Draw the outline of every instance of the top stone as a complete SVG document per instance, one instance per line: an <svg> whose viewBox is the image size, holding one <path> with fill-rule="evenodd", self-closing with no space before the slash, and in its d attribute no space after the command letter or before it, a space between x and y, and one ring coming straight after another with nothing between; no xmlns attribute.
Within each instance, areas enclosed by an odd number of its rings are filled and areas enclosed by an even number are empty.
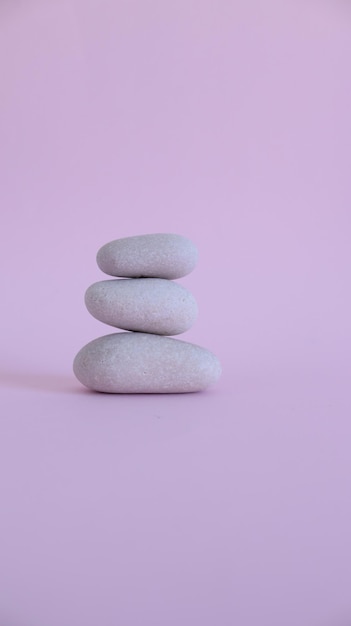
<svg viewBox="0 0 351 626"><path fill-rule="evenodd" d="M153 278L176 279L188 275L196 265L198 253L196 248L190 240L178 234L171 234L157 233L123 238L112 241L101 247L97 254L97 263L100 269L106 274L117 277L136 278Z"/></svg>

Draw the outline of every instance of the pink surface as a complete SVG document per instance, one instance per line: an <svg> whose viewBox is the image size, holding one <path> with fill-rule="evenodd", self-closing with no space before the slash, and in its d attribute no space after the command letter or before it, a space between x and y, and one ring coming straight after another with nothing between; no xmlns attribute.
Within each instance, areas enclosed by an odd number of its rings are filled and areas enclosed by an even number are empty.
<svg viewBox="0 0 351 626"><path fill-rule="evenodd" d="M104 2L20 0L0 3L0 163L2 336L0 370L0 626L166 626L258 626L347 626L351 621L351 456L350 206L351 12L344 2L194 2ZM197 269L179 282L191 290L199 302L200 317L193 329L180 336L215 351L223 363L223 377L218 385L203 394L175 396L104 396L86 392L72 376L72 358L86 342L110 331L86 312L82 296L92 282L106 278L96 267L95 254L110 239L149 232L177 232L193 239L201 252Z"/></svg>

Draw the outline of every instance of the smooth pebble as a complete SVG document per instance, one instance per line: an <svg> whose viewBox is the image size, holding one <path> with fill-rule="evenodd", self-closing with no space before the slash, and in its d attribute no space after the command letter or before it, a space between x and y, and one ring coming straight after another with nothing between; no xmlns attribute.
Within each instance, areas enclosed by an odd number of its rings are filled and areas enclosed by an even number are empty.
<svg viewBox="0 0 351 626"><path fill-rule="evenodd" d="M73 367L75 375L81 383L92 390L110 393L180 393L201 391L217 381L221 373L221 366L216 356L208 350L194 344L171 338L151 334L122 332L108 335L95 339L82 348L75 358Z"/></svg>
<svg viewBox="0 0 351 626"><path fill-rule="evenodd" d="M197 249L193 243L185 237L177 234L157 233L159 234L149 234L118 239L110 242L101 247L97 254L97 263L100 269L105 273L111 276L132 278L149 277L173 279L185 276L193 270L197 262L198 254Z"/></svg>
<svg viewBox="0 0 351 626"><path fill-rule="evenodd" d="M86 307L93 317L105 323L122 329L164 335L176 335L184 332L192 326L196 319L198 310L195 298L189 291L179 284L169 280L154 278L143 278L139 279L116 279L96 282L87 289L85 296Z"/></svg>

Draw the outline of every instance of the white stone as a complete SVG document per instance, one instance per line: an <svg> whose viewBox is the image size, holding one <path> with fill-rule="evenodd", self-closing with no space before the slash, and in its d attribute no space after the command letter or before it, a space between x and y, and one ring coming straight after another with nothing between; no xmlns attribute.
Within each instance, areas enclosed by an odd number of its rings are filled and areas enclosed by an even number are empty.
<svg viewBox="0 0 351 626"><path fill-rule="evenodd" d="M97 253L97 264L104 273L114 276L131 278L150 277L170 279L176 279L187 275L193 270L197 262L198 254L196 247L189 239L177 234L169 234L160 233L156 234L149 234L118 239L105 244Z"/></svg>
<svg viewBox="0 0 351 626"><path fill-rule="evenodd" d="M176 335L184 332L192 326L196 319L198 310L196 301L192 294L182 286L170 280L154 278L143 278L141 279L116 279L97 282L91 285L87 290L85 296L85 301L88 311L97 319L107 324L126 330L153 333L163 335Z"/></svg>
<svg viewBox="0 0 351 626"><path fill-rule="evenodd" d="M152 334L122 332L108 335L95 339L82 348L75 358L73 367L75 375L81 383L92 390L110 393L179 393L201 391L217 381L221 373L221 366L216 356L202 347L176 339Z"/></svg>

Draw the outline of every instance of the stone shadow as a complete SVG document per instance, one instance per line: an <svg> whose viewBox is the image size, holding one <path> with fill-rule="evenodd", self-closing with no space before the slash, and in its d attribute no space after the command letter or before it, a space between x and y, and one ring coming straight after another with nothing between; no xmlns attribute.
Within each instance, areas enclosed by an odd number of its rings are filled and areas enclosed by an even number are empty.
<svg viewBox="0 0 351 626"><path fill-rule="evenodd" d="M56 393L84 393L84 390L75 379L72 372L72 376L62 374L34 372L26 371L6 370L2 369L0 372L0 388L15 389L31 389L41 391Z"/></svg>

